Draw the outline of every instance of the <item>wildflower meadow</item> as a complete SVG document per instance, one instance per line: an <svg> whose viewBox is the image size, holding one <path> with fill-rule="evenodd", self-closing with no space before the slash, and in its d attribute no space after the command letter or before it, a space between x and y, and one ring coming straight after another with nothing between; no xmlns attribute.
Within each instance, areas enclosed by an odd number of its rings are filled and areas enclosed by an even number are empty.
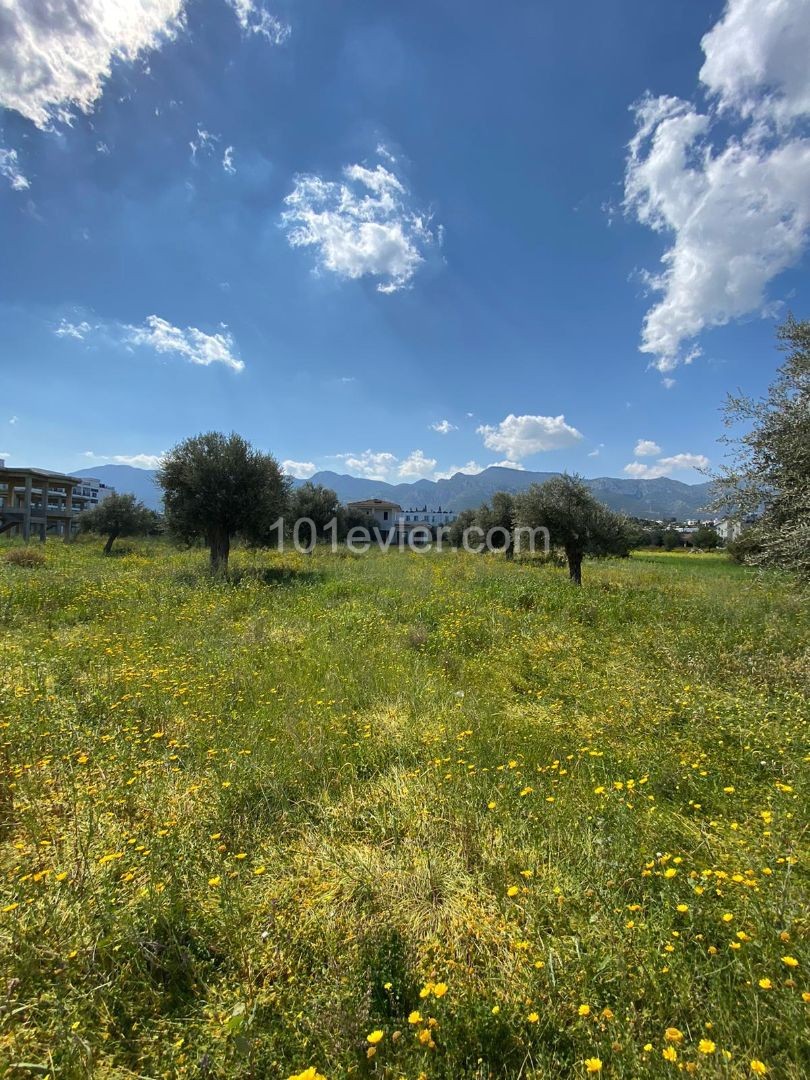
<svg viewBox="0 0 810 1080"><path fill-rule="evenodd" d="M233 552L229 580L210 576L201 550L180 551L161 540L133 541L106 559L96 538L45 544L43 560L6 558L17 546L0 544L0 1071L11 1077L471 1080L568 1077L804 1077L808 1075L807 828L809 605L790 578L733 565L724 555L651 554L588 564L581 590L553 565L466 553Z"/></svg>

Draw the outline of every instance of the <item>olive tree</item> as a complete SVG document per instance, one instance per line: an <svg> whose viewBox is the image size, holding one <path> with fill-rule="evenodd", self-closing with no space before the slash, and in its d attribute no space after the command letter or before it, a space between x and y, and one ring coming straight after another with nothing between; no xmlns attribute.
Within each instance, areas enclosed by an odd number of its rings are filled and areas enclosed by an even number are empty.
<svg viewBox="0 0 810 1080"><path fill-rule="evenodd" d="M337 494L332 490L322 485L314 484L310 481L306 481L293 490L291 495L289 515L291 526L298 520L309 519L315 526L315 536L312 540L324 538L326 527L334 520L338 522L342 509Z"/></svg>
<svg viewBox="0 0 810 1080"><path fill-rule="evenodd" d="M581 586L582 574L582 563L584 556L628 555L631 544L626 519L614 513L595 499L579 477L566 475L553 478L541 485L534 484L515 497L515 525L536 528L544 527L548 530L550 543L564 549L571 581Z"/></svg>
<svg viewBox="0 0 810 1080"><path fill-rule="evenodd" d="M725 410L725 422L729 427L748 428L742 434L728 437L723 441L733 447L732 462L714 477L716 497L715 507L739 519L750 515L758 517L747 540L748 561L790 569L805 579L810 579L810 321L797 321L790 316L777 332L780 348L788 355L766 396L757 400L744 396L729 396Z"/></svg>
<svg viewBox="0 0 810 1080"><path fill-rule="evenodd" d="M78 517L82 531L108 537L103 552L109 556L115 541L118 537L145 535L155 530L159 523L159 516L137 499L134 494L120 494L112 492L92 510L85 511Z"/></svg>
<svg viewBox="0 0 810 1080"><path fill-rule="evenodd" d="M209 432L183 440L163 457L156 479L163 490L166 520L172 533L189 543L202 539L209 548L212 571L227 571L231 541L237 535L251 543L268 542L274 521L286 511L290 482L272 456L256 449L240 435Z"/></svg>

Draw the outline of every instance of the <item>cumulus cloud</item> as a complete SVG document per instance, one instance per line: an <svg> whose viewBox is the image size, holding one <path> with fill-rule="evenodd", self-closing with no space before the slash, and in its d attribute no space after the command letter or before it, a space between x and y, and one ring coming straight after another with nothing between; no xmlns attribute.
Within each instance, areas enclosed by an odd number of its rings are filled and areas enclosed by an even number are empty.
<svg viewBox="0 0 810 1080"><path fill-rule="evenodd" d="M806 248L810 231L810 142L798 124L810 115L810 0L729 0L722 19L702 40L705 60L699 76L710 97L705 111L678 97L648 95L635 105L636 132L630 144L625 179L625 211L669 239L659 273L646 275L647 285L661 296L644 317L641 348L658 370L665 373L699 354L681 354L685 345L707 328L721 326L743 315L768 312L767 286L783 271L797 264Z"/></svg>
<svg viewBox="0 0 810 1080"><path fill-rule="evenodd" d="M273 45L281 45L290 37L291 27L270 13L259 3L254 0L226 0L233 10L243 31L247 33L258 34L264 37Z"/></svg>
<svg viewBox="0 0 810 1080"><path fill-rule="evenodd" d="M489 449L506 454L507 459L513 463L522 458L538 452L563 448L573 445L583 437L579 431L566 423L563 415L552 417L533 415L517 416L510 414L496 426L482 425L475 430L483 437L484 445Z"/></svg>
<svg viewBox="0 0 810 1080"><path fill-rule="evenodd" d="M805 0L731 0L719 22L706 34L701 42L705 57L699 78L723 107L735 110L747 117L765 113L784 124L810 113L810 74L807 67L810 54L810 4Z"/></svg>
<svg viewBox="0 0 810 1080"><path fill-rule="evenodd" d="M429 425L432 430L436 432L444 435L448 434L452 431L457 430L457 426L453 424L447 419L442 419L444 420L437 421Z"/></svg>
<svg viewBox="0 0 810 1080"><path fill-rule="evenodd" d="M16 111L43 129L55 122L70 122L76 112L91 113L116 62L132 63L174 39L184 26L186 0L60 0L48 4L42 0L5 0L0 7L0 106ZM244 32L263 35L271 44L280 45L290 36L290 27L268 12L258 0L227 0Z"/></svg>
<svg viewBox="0 0 810 1080"><path fill-rule="evenodd" d="M43 129L54 121L69 122L76 111L90 113L116 60L132 62L145 53L172 39L183 24L183 0L85 0L44 5L41 0L7 0L0 9L0 105L16 111Z"/></svg>
<svg viewBox="0 0 810 1080"><path fill-rule="evenodd" d="M223 170L230 175L235 175L237 171L233 162L234 148L233 146L226 147L223 155L222 164Z"/></svg>
<svg viewBox="0 0 810 1080"><path fill-rule="evenodd" d="M410 478L431 477L437 464L437 460L426 456L420 449L411 452L409 456L400 462L396 475L405 480Z"/></svg>
<svg viewBox="0 0 810 1080"><path fill-rule="evenodd" d="M0 147L0 175L8 181L12 189L16 191L26 191L30 186L29 180L25 177L20 168L17 150Z"/></svg>
<svg viewBox="0 0 810 1080"><path fill-rule="evenodd" d="M634 449L634 454L636 457L643 456L654 456L660 454L661 450L660 446L653 441L645 439L639 439Z"/></svg>
<svg viewBox="0 0 810 1080"><path fill-rule="evenodd" d="M236 371L243 371L245 364L238 356L234 340L224 324L220 324L219 330L211 334L194 327L179 328L156 315L149 315L141 325L131 325L113 322L72 321L64 317L54 330L55 336L91 344L101 339L104 343L127 347L150 347L159 353L180 355L192 364L203 366L221 363Z"/></svg>
<svg viewBox="0 0 810 1080"><path fill-rule="evenodd" d="M155 315L149 315L141 326L125 326L125 342L135 346L148 346L160 353L173 353L181 356L193 364L205 366L220 362L235 371L242 371L246 365L235 353L235 344L226 327L221 326L221 331L210 335L195 327L188 327L184 330Z"/></svg>
<svg viewBox="0 0 810 1080"><path fill-rule="evenodd" d="M369 276L377 280L377 289L384 293L391 293L407 287L425 257L425 251L436 239L427 215L417 209L403 184L393 172L378 163L373 170L355 163L344 168L342 181L335 181L309 174L295 177L293 190L285 197L286 209L280 217L291 247L313 247L319 270L327 270L349 280Z"/></svg>
<svg viewBox="0 0 810 1080"><path fill-rule="evenodd" d="M318 470L314 462L298 461L290 459L286 459L281 462L282 472L300 479L306 479L312 476Z"/></svg>
<svg viewBox="0 0 810 1080"><path fill-rule="evenodd" d="M398 458L394 454L387 452L377 452L369 449L360 453L339 454L335 456L344 462L345 466L352 474L356 474L366 478L383 481L388 479L398 462Z"/></svg>
<svg viewBox="0 0 810 1080"><path fill-rule="evenodd" d="M152 454L140 453L132 455L112 455L98 454L92 451L84 451L83 456L99 463L128 465L136 468L147 469L158 469L162 460L162 454Z"/></svg>
<svg viewBox="0 0 810 1080"><path fill-rule="evenodd" d="M669 476L675 471L687 469L706 469L709 464L709 459L704 455L688 453L682 453L672 456L659 458L655 464L644 463L636 461L627 464L624 468L625 474L638 479L652 479Z"/></svg>
<svg viewBox="0 0 810 1080"><path fill-rule="evenodd" d="M465 465L461 466L454 465L443 471L435 473L434 478L437 480L450 478L458 473L469 475L476 475L484 470L485 466L480 464L473 460L469 460Z"/></svg>

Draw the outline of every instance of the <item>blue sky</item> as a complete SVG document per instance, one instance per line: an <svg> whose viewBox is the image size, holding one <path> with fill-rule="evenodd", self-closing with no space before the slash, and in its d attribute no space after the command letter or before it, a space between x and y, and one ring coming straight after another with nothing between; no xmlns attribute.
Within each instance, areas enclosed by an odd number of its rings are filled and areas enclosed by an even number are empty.
<svg viewBox="0 0 810 1080"><path fill-rule="evenodd" d="M148 464L181 438L205 429L237 430L303 476L318 467L400 481L508 462L523 468L700 480L693 466L720 460L721 405L727 391L763 392L779 363L773 328L789 308L804 317L810 207L809 0L777 0L767 22L756 0L720 4L578 3L341 0L124 0L111 24L112 0L87 0L81 25L64 8L45 28L35 20L35 0L11 0L0 31L0 373L0 451L13 463L76 469L114 461Z"/></svg>

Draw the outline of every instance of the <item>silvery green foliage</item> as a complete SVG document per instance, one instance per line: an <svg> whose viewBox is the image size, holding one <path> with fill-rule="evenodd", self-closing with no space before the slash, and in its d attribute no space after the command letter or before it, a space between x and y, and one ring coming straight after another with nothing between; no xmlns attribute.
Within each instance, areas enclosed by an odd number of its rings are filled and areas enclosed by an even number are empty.
<svg viewBox="0 0 810 1080"><path fill-rule="evenodd" d="M749 538L757 542L747 560L756 564L781 567L810 580L810 321L798 322L790 316L778 332L780 346L787 356L765 398L757 400L742 396L730 396L725 407L725 422L728 427L748 426L746 434L727 437L724 441L734 448L734 460L715 478L717 498L715 506L743 519L747 515L757 515Z"/></svg>

